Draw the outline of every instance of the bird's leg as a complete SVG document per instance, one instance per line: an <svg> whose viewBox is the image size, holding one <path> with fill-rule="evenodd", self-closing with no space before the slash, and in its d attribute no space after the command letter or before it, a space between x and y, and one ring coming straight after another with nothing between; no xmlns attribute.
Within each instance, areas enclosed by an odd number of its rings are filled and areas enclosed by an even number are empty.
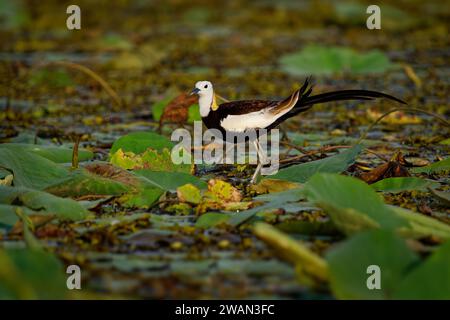
<svg viewBox="0 0 450 320"><path fill-rule="evenodd" d="M267 158L260 144L258 139L257 139L252 143L254 143L257 153L257 163L258 163L255 171L252 177L251 182L252 184L255 183L258 177L262 167L266 162L267 160Z"/></svg>
<svg viewBox="0 0 450 320"><path fill-rule="evenodd" d="M256 181L258 177L259 173L260 172L262 167L262 163L258 161L258 164L256 169L254 173L250 182L252 184L254 184Z"/></svg>
<svg viewBox="0 0 450 320"><path fill-rule="evenodd" d="M258 157L262 160L260 161L264 166L267 162L267 158L266 154L263 149L258 139L256 141L258 155Z"/></svg>

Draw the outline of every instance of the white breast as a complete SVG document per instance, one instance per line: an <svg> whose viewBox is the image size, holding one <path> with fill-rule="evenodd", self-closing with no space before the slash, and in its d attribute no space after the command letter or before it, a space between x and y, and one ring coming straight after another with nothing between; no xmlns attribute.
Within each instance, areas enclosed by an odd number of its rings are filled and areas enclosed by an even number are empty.
<svg viewBox="0 0 450 320"><path fill-rule="evenodd" d="M269 112L269 109L264 109L264 110L253 112L247 114L237 115L230 115L225 118L221 121L221 126L228 131L237 132L242 132L248 129L258 129L267 127L288 111L280 113L276 115Z"/></svg>

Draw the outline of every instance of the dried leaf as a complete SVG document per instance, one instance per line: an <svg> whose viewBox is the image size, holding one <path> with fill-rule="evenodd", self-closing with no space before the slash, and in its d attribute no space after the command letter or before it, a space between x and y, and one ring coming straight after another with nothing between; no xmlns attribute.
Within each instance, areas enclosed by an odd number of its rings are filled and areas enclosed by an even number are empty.
<svg viewBox="0 0 450 320"><path fill-rule="evenodd" d="M371 184L383 179L387 178L396 177L409 177L410 173L404 165L406 165L406 162L401 153L399 152L388 162L381 165L370 171L366 173L361 173L360 178L369 184Z"/></svg>
<svg viewBox="0 0 450 320"><path fill-rule="evenodd" d="M136 177L126 170L108 163L93 163L85 166L84 168L90 172L94 174L98 175L102 177L111 179L129 186L138 186L138 181Z"/></svg>
<svg viewBox="0 0 450 320"><path fill-rule="evenodd" d="M170 101L164 109L159 121L159 126L161 127L163 123L186 123L188 119L189 115L189 107L197 102L197 97L193 95L189 95L186 93L182 93Z"/></svg>

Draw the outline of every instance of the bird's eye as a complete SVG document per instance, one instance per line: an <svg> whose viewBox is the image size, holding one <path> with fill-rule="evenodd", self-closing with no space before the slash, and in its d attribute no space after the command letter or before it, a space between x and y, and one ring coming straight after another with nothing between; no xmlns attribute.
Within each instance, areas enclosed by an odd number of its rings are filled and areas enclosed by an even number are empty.
<svg viewBox="0 0 450 320"><path fill-rule="evenodd" d="M207 87L208 89L208 85L204 85L205 90Z"/></svg>

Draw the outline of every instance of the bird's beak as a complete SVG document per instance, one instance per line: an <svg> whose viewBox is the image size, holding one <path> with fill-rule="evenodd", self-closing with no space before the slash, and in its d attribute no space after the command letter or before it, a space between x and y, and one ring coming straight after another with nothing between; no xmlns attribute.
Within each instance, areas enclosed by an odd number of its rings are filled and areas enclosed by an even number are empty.
<svg viewBox="0 0 450 320"><path fill-rule="evenodd" d="M190 94L188 95L198 94L198 93L200 90L201 89L195 88L190 92Z"/></svg>

